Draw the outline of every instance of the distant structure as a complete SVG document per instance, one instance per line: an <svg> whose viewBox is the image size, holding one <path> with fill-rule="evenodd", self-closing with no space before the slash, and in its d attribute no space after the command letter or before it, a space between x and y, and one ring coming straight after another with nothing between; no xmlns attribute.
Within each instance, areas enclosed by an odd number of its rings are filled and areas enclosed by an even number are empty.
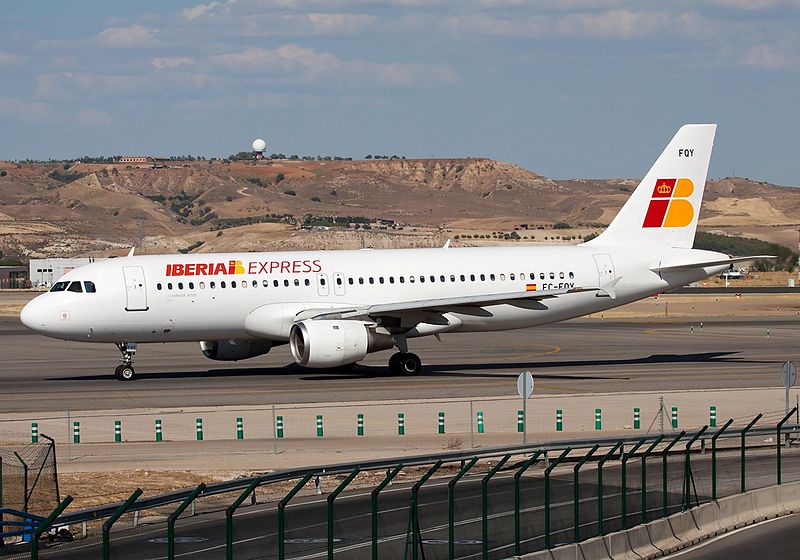
<svg viewBox="0 0 800 560"><path fill-rule="evenodd" d="M85 258L57 258L31 259L29 262L29 273L28 278L33 288L48 288L63 275L76 268L95 261L95 257L89 257Z"/></svg>
<svg viewBox="0 0 800 560"><path fill-rule="evenodd" d="M264 152L266 148L266 142L262 139L257 139L252 142L252 147L254 154L254 158L258 160L264 158Z"/></svg>

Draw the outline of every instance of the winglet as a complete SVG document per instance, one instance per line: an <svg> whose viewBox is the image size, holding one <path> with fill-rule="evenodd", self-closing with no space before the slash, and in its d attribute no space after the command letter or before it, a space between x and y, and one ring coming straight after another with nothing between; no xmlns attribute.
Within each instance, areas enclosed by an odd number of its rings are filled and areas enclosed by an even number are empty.
<svg viewBox="0 0 800 560"><path fill-rule="evenodd" d="M134 256L134 254L136 247L134 246L132 246L127 256L130 257Z"/></svg>
<svg viewBox="0 0 800 560"><path fill-rule="evenodd" d="M450 239L448 239L442 248L445 249L449 249L450 245Z"/></svg>

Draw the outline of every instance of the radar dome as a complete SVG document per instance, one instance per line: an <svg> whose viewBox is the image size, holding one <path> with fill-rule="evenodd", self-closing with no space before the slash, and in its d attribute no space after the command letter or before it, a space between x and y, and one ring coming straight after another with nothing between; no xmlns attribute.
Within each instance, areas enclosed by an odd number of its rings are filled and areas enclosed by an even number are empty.
<svg viewBox="0 0 800 560"><path fill-rule="evenodd" d="M262 139L257 139L253 141L252 146L253 150L257 152L263 152L266 148L266 142Z"/></svg>

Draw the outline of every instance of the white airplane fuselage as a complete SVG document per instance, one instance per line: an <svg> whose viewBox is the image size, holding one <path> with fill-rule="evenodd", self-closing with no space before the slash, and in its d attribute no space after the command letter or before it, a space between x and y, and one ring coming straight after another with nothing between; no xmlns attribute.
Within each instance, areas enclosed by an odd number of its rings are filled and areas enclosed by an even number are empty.
<svg viewBox="0 0 800 560"><path fill-rule="evenodd" d="M275 308L275 313L264 315L264 323L279 313L294 315L305 309L360 307L385 302L418 301L464 295L523 291L533 283L538 290L597 287L615 282L613 297L594 290L538 301L525 300L448 310L449 324L409 334L409 338L439 332L465 332L509 330L546 324L602 311L693 282L728 269L728 264L663 275L649 270L665 261L704 261L723 259L728 255L706 251L665 248L661 251L606 248L581 245L467 248L256 253L138 256L110 259L83 266L63 276L61 282L93 282L96 293L53 292L40 295L25 308L22 322L44 335L65 340L101 342L170 342L231 339L242 340L261 339L266 332L274 343L287 342L289 330L281 324L248 325L248 317L261 308ZM227 273L230 260L241 263L240 274L196 274L198 264L222 265Z"/></svg>

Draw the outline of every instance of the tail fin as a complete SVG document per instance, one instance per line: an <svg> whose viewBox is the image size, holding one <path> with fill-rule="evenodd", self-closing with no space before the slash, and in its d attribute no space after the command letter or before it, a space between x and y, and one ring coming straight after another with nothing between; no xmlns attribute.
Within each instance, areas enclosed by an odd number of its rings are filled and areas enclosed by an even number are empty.
<svg viewBox="0 0 800 560"><path fill-rule="evenodd" d="M607 229L587 244L602 246L631 246L664 245L680 248L692 248L716 129L716 124L688 124L681 127Z"/></svg>

